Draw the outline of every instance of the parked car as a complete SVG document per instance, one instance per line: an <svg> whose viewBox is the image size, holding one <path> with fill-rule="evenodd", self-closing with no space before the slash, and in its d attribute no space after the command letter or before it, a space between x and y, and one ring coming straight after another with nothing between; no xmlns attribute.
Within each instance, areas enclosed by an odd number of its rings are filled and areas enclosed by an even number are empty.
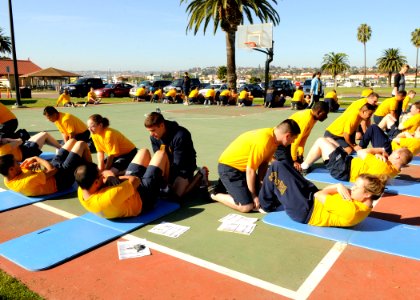
<svg viewBox="0 0 420 300"><path fill-rule="evenodd" d="M164 87L164 92L166 92L173 88L176 88L177 92L180 93L181 93L183 84L183 79L181 78L179 79L175 79L171 84ZM197 78L190 78L191 80L191 89L192 89L198 86L199 88L200 86L200 80Z"/></svg>
<svg viewBox="0 0 420 300"><path fill-rule="evenodd" d="M264 93L264 91L260 85L258 84L245 84L240 87L238 91L240 92L246 87L251 94L254 98L257 97L263 97Z"/></svg>
<svg viewBox="0 0 420 300"><path fill-rule="evenodd" d="M66 84L60 87L60 94L62 94L66 88L68 90L71 97L85 97L90 90L91 86L95 89L103 88L104 84L101 78L80 78L75 82L70 84Z"/></svg>
<svg viewBox="0 0 420 300"><path fill-rule="evenodd" d="M308 79L304 81L303 87L304 95L307 96L305 95L310 95L310 92L312 79ZM327 83L323 82L323 88L321 98L325 97L324 96L324 92L325 84Z"/></svg>
<svg viewBox="0 0 420 300"><path fill-rule="evenodd" d="M290 80L286 79L279 79L275 80L271 80L268 86L269 90L270 88L274 89L274 93L273 91L274 96L276 96L282 94L283 94L285 98L286 96L293 97L293 95L295 91L296 90L294 85Z"/></svg>
<svg viewBox="0 0 420 300"><path fill-rule="evenodd" d="M216 93L215 96L215 101L218 101L219 96L222 91L228 88L228 85L226 84L211 84L205 88L199 90L198 100L201 104L204 103L204 98L207 91L213 87L214 87Z"/></svg>
<svg viewBox="0 0 420 300"><path fill-rule="evenodd" d="M98 97L103 98L124 97L128 97L129 95L130 89L134 87L133 86L129 84L123 83L117 83L113 84L109 84L105 85L105 87L99 89L95 89L94 91L97 96Z"/></svg>
<svg viewBox="0 0 420 300"><path fill-rule="evenodd" d="M135 97L138 88L139 88L143 85L146 89L146 93L151 92L153 93L157 88L162 87L162 88L172 83L171 82L170 80L157 80L153 82L149 81L144 81L140 82L137 86L133 87L130 91L130 97Z"/></svg>

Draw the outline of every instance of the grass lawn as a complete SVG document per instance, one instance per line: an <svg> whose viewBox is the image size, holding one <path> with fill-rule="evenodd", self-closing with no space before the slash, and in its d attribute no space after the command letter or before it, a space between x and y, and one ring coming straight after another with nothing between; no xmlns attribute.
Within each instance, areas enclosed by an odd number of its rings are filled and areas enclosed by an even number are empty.
<svg viewBox="0 0 420 300"><path fill-rule="evenodd" d="M30 290L24 285L14 278L8 275L0 270L0 299L4 300L19 299L28 299L26 300L35 299L44 299L35 293Z"/></svg>

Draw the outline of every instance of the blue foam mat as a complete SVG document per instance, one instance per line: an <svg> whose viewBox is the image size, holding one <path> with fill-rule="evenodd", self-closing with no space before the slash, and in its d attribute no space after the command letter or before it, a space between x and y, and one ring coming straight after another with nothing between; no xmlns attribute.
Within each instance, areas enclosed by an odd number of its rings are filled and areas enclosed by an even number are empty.
<svg viewBox="0 0 420 300"><path fill-rule="evenodd" d="M39 157L49 161L53 159L54 158L56 154L52 152L43 152Z"/></svg>
<svg viewBox="0 0 420 300"><path fill-rule="evenodd" d="M77 186L75 183L73 186L65 190L58 192L52 194L34 197L28 197L16 192L10 190L6 190L0 193L0 212L1 212L28 205L34 203L50 199L54 199L74 192L77 190Z"/></svg>
<svg viewBox="0 0 420 300"><path fill-rule="evenodd" d="M130 231L143 226L172 212L179 208L179 204L162 201L160 201L154 210L137 217L122 219L108 220L97 217L90 212L80 217L64 221L42 229L22 236L0 244L0 255L28 270L35 271L47 269L69 260L74 257L79 255L119 237Z"/></svg>
<svg viewBox="0 0 420 300"><path fill-rule="evenodd" d="M396 179L394 178L388 182L387 186L385 191L389 193L397 194L416 197L420 197L420 182L411 181ZM345 181L341 181L337 180L332 177L327 169L320 168L315 169L305 176L308 180L328 183L333 184L337 183L341 183L346 186L351 186L351 183Z"/></svg>
<svg viewBox="0 0 420 300"><path fill-rule="evenodd" d="M314 236L344 243L372 250L404 257L420 260L420 251L418 250L420 246L420 227L407 225L368 217L363 222L352 228L321 227L313 226L296 222L290 219L284 211L270 213L263 218L263 222L267 224Z"/></svg>
<svg viewBox="0 0 420 300"><path fill-rule="evenodd" d="M420 166L420 156L414 156L411 162L410 161L410 165Z"/></svg>

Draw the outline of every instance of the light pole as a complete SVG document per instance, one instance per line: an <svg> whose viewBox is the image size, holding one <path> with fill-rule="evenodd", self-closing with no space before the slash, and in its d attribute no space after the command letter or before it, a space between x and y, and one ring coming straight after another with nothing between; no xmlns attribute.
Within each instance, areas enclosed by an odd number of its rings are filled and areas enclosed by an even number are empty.
<svg viewBox="0 0 420 300"><path fill-rule="evenodd" d="M16 102L15 106L18 107L22 107L21 99L20 95L19 80L18 70L16 54L15 42L14 33L13 17L11 0L8 0L9 8L10 32L11 31L12 52L13 61L14 69L15 89L16 97Z"/></svg>

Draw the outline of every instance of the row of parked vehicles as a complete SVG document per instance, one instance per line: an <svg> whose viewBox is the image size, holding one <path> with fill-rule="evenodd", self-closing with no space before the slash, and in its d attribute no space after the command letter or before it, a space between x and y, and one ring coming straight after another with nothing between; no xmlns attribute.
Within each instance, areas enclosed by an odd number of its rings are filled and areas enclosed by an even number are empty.
<svg viewBox="0 0 420 300"><path fill-rule="evenodd" d="M60 89L60 95L66 88L69 92L70 96L75 97L85 97L92 87L98 97L102 98L125 97L135 97L137 89L143 86L146 88L147 92L152 92L161 87L165 93L174 87L180 95L182 91L183 79L176 79L172 81L167 80L143 81L136 86L126 83L118 83L104 84L101 78L79 78L75 83L63 85ZM284 79L277 79L269 82L268 88L273 89L275 94L292 97L295 90L295 86L290 80ZM204 96L209 89L214 88L216 92L216 100L222 91L228 88L228 85L224 83L218 84L203 84L196 78L191 78L191 88L199 87L199 98L200 102L204 102ZM264 89L262 84L243 84L238 89L239 92L246 88L254 98L263 97L264 95Z"/></svg>

